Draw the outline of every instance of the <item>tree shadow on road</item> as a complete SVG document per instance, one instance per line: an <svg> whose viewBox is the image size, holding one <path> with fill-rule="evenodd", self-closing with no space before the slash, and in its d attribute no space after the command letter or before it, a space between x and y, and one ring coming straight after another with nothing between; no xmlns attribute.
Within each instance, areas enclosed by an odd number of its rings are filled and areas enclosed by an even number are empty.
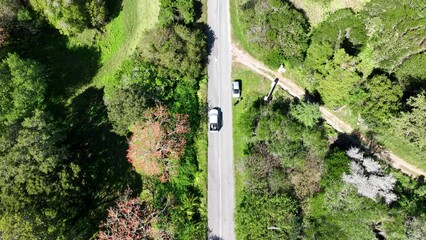
<svg viewBox="0 0 426 240"><path fill-rule="evenodd" d="M215 33L211 28L211 27L207 25L205 29L205 31L207 34L207 55L209 56L211 55L214 44L217 38Z"/></svg>
<svg viewBox="0 0 426 240"><path fill-rule="evenodd" d="M208 229L208 238L206 239L211 240L224 240L223 238L216 235L212 234L212 230L210 229Z"/></svg>

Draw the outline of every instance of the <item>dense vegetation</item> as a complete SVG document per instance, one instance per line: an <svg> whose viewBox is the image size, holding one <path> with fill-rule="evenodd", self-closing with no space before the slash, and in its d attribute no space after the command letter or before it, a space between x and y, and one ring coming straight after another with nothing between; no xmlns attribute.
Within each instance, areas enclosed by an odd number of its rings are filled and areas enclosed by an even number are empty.
<svg viewBox="0 0 426 240"><path fill-rule="evenodd" d="M282 96L279 90L270 104L265 104L261 97L264 93L252 89L259 89L262 84L257 76L251 78L237 70L236 77L246 83L244 101L234 108L235 117L234 124L238 130L234 131L236 142L237 182L239 187L237 191L236 231L238 239L379 239L423 239L426 233L422 225L426 219L426 210L423 206L426 186L421 178L414 180L396 171L386 168L370 155L367 149L350 148L359 145L347 135L339 135L333 145L328 145L327 137L330 133L322 121L317 105L305 100L297 101ZM241 128L249 125L247 131Z"/></svg>
<svg viewBox="0 0 426 240"><path fill-rule="evenodd" d="M255 0L251 1L246 1L240 6L241 12L241 19L244 23L244 31L246 40L250 45L254 53L271 65L278 65L284 62L300 62L303 58L305 52L307 48L307 35L309 26L307 21L302 14L290 6L288 2L279 0L268 0L266 1Z"/></svg>
<svg viewBox="0 0 426 240"><path fill-rule="evenodd" d="M35 10L41 14L56 28L62 33L66 35L75 34L81 32L86 28L93 27L101 27L107 21L107 16L106 1L102 0L79 1L59 1L37 0L30 0L30 4Z"/></svg>
<svg viewBox="0 0 426 240"><path fill-rule="evenodd" d="M234 21L236 32L235 36L250 53L275 69L283 62L290 75L315 96L308 95L306 100L299 101L277 98L269 105L262 104L259 93L246 90L251 87L246 84L245 104L237 107L234 125L238 127L250 126L250 131L235 131L236 144L237 178L240 186L237 191L237 239L292 239L296 237L312 239L422 239L426 237L424 225L426 214L424 207L424 178L411 179L399 172L386 168L370 155L369 149L360 150L352 147L360 145L357 135L339 135L332 146L326 146L330 131L324 127L316 104L324 104L376 141L383 143L412 163L425 169L425 104L426 72L423 66L426 58L426 17L423 1L393 1L371 0L355 13L352 9L342 9L330 14L321 22L309 27L302 10L298 10L290 5L280 17L270 20L280 5L288 5L286 1L235 1L235 12L239 19ZM272 38L268 33L294 19L296 15L300 17L304 31L293 31L301 44L305 42L307 47L286 49L298 51L299 61L294 61L291 56L280 55L268 46L282 46L281 39ZM280 199L282 204L275 206L274 199ZM277 56L272 62L271 55Z"/></svg>
<svg viewBox="0 0 426 240"><path fill-rule="evenodd" d="M426 86L426 72L424 68L426 45L426 21L423 1L403 1L393 2L378 0L369 1L361 10L355 12L351 9L342 9L330 14L326 19L308 30L308 24L302 13L290 6L282 10L277 6L288 5L285 1L237 1L237 13L242 17L238 21L242 42L255 56L275 68L284 63L298 82L311 92L318 91L320 95L318 101L333 109L346 120L358 126L359 130L373 135L375 139L400 155L408 161L422 168L426 168L426 164L423 160L426 156L421 142L425 139L423 134L421 138L417 133L422 134L425 128L422 120L425 114L421 104ZM281 26L283 36L291 36L299 45L292 44L290 39L285 42L292 45L283 48L283 52L290 53L297 52L291 56L283 54L277 55L275 50L267 46L282 46L281 39L271 38L270 32ZM299 24L292 24L291 28L283 26L300 17ZM300 62L291 61L294 56L299 56ZM270 18L281 11L280 18ZM414 126L418 128L417 132L412 131ZM270 55L276 56L272 62ZM290 34L284 32L291 29ZM257 34L261 29L263 34ZM299 30L294 30L297 25Z"/></svg>
<svg viewBox="0 0 426 240"><path fill-rule="evenodd" d="M195 184L195 178L202 182L205 177L196 153L195 138L200 121L199 102L197 94L199 83L205 79L206 41L203 23L196 23L201 15L199 1L161 1L161 12L167 12L170 20L159 19L159 23L135 43L125 38L124 29L114 33L114 39L109 39L114 27L122 20L121 1L20 1L2 0L0 8L0 143L0 234L2 239L81 239L119 237L135 231L137 236L187 239L203 237L206 231L205 186ZM130 53L120 54L117 47L131 42ZM137 212L137 218L130 219L128 208ZM110 59L119 61L112 65ZM122 4L133 4L130 0ZM127 217L128 224L122 224ZM132 9L138 13L142 9Z"/></svg>

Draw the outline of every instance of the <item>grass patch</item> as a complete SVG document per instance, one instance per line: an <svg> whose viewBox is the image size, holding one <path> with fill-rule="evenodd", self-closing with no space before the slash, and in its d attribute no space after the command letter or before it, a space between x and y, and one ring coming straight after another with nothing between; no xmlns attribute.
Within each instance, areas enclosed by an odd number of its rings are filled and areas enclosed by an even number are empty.
<svg viewBox="0 0 426 240"><path fill-rule="evenodd" d="M239 64L234 64L232 74L233 81L238 79L242 81L242 99L238 104L233 107L233 137L234 149L235 173L236 183L235 187L236 191L236 198L237 206L240 201L242 196L242 188L243 190L245 176L241 166L245 155L244 152L248 143L252 137L252 129L246 124L245 115L244 113L253 107L254 102L260 98L263 98L269 91L271 82L263 77L251 71ZM278 87L277 87L274 92L273 96L276 97L281 95L288 96L288 95L285 91Z"/></svg>
<svg viewBox="0 0 426 240"><path fill-rule="evenodd" d="M207 201L207 181L208 159L208 149L207 118L204 116L207 116L207 112L204 113L206 114L201 116L200 121L200 126L197 131L195 138L195 145L198 164L199 169L197 171L194 183L198 189L200 189L206 201ZM203 79L199 84L200 88L197 93L198 95L198 101L201 109L205 109L203 108L207 101L207 79ZM202 114L205 112L202 110Z"/></svg>
<svg viewBox="0 0 426 240"><path fill-rule="evenodd" d="M390 149L393 153L402 158L407 162L425 171L426 171L426 163L425 161L426 157L426 153L421 151L417 148L404 142L390 132L388 133L377 136L379 143L383 144L386 148Z"/></svg>
<svg viewBox="0 0 426 240"><path fill-rule="evenodd" d="M403 141L387 129L379 129L380 132L375 134L375 138L376 142L387 149L391 150L395 154L400 157L407 162L425 171L426 171L426 163L424 160L426 157L426 153L422 152L417 148ZM358 124L358 115L354 114L348 107L344 107L334 112L335 115L345 122L349 124L354 128L366 135L368 130L367 126Z"/></svg>
<svg viewBox="0 0 426 240"><path fill-rule="evenodd" d="M141 39L145 31L155 26L158 18L159 8L159 4L158 0L123 0L123 8L119 16L111 21L106 27L105 33L101 38L99 44L101 51L101 60L102 66L99 71L94 80L96 85L105 85L113 76L116 70L126 58L132 54L137 48L141 42Z"/></svg>
<svg viewBox="0 0 426 240"><path fill-rule="evenodd" d="M231 17L230 15L231 27L231 34L232 42L233 42L238 46L246 51L251 55L256 57L259 53L255 51L253 47L252 48L245 38L244 29L245 27L243 22L240 21L239 12L239 8L241 4L245 2L246 1L240 0L230 0L230 11Z"/></svg>
<svg viewBox="0 0 426 240"><path fill-rule="evenodd" d="M122 62L132 54L140 45L144 32L154 27L158 19L159 9L159 4L158 0L123 0L122 4L122 8L118 16L113 19L106 25L103 33L95 29L87 29L82 33L70 39L72 45L81 45L97 47L101 51L100 60L100 68L97 74L94 76L92 84L97 87L101 87L107 84L112 78Z"/></svg>
<svg viewBox="0 0 426 240"><path fill-rule="evenodd" d="M324 0L320 1L316 0L289 0L297 9L302 9L308 19L310 24L314 26L321 22L328 16L332 13L338 10L346 8L350 8L356 12L361 10L363 7L370 0Z"/></svg>

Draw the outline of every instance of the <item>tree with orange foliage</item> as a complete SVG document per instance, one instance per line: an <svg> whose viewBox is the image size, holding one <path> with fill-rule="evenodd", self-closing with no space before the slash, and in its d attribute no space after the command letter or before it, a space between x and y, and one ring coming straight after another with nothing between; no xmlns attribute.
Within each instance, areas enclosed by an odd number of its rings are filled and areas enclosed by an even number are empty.
<svg viewBox="0 0 426 240"><path fill-rule="evenodd" d="M185 135L189 130L188 115L175 114L171 117L167 108L163 106L159 105L152 109L145 114L144 120L137 124L133 125L131 129L133 133L129 143L129 147L127 157L129 162L134 166L136 170L141 172L149 176L155 176L159 177L160 181L165 182L169 180L169 178L177 173L178 161L183 152L186 141Z"/></svg>
<svg viewBox="0 0 426 240"><path fill-rule="evenodd" d="M106 221L102 222L100 226L100 231L97 239L106 240L106 239L113 240L153 239L155 234L151 226L154 222L158 214L151 204L142 201L138 198L130 198L131 192L129 188L115 204L117 205L108 209L108 215Z"/></svg>

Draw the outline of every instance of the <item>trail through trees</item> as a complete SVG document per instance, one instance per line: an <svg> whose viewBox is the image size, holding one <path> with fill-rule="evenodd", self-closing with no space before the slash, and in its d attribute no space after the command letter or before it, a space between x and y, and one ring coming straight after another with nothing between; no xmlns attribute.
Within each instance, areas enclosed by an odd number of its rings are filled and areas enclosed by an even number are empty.
<svg viewBox="0 0 426 240"><path fill-rule="evenodd" d="M262 63L254 58L246 52L234 44L232 46L233 60L242 64L259 74L272 81L276 78L280 79L278 84L286 91L294 97L301 98L306 92L291 80L283 77L279 72L270 69ZM399 169L403 172L413 177L416 177L421 175L426 176L426 172L408 163L398 156L388 150L381 148L381 150L374 155L386 161L391 166L394 168ZM343 121L336 116L329 110L323 107L319 107L322 115L326 122L339 132L350 134L355 130L348 124ZM366 136L360 135L360 139L364 145L368 146L370 141Z"/></svg>

